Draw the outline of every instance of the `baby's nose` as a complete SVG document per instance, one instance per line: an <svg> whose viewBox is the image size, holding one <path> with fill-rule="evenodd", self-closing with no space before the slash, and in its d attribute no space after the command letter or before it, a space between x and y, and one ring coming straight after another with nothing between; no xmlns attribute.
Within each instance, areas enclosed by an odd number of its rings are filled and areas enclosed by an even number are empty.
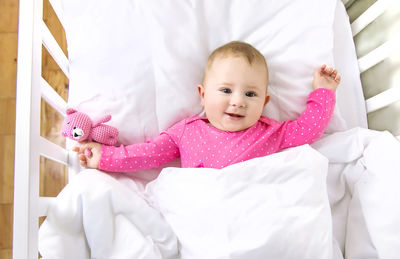
<svg viewBox="0 0 400 259"><path fill-rule="evenodd" d="M245 100L243 96L239 94L233 94L232 96L231 94L230 105L238 107L244 107L245 105Z"/></svg>

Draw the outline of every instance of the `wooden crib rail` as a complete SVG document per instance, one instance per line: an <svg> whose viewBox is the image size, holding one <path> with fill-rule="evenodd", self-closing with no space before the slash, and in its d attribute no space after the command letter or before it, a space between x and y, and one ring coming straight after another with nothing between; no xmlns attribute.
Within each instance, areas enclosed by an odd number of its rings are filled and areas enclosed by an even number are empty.
<svg viewBox="0 0 400 259"><path fill-rule="evenodd" d="M49 52L50 54L55 60L58 65L67 77L69 78L69 63L68 59L65 55L45 23L42 20L41 22L42 36L42 40L43 44Z"/></svg>
<svg viewBox="0 0 400 259"><path fill-rule="evenodd" d="M79 166L73 158L70 162L72 156L70 152L46 139L40 136L40 125L41 99L45 101L59 113L65 115L67 104L48 83L41 77L42 61L42 45L46 48L67 77L69 76L68 60L43 21L43 0L20 0L19 11L18 53L17 82L16 126L15 141L14 196L13 256L17 259L38 259L38 239L39 217L46 215L48 206L54 198L44 197L39 197L40 156L69 166L69 172L79 170ZM52 8L59 10L56 6Z"/></svg>
<svg viewBox="0 0 400 259"><path fill-rule="evenodd" d="M41 97L51 106L59 113L65 117L66 115L66 109L67 105L63 98L49 85L45 79L41 78Z"/></svg>

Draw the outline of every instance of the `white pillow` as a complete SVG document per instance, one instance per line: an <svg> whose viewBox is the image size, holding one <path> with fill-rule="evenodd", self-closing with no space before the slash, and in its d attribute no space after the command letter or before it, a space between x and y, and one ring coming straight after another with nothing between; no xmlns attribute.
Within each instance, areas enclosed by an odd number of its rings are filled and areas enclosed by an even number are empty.
<svg viewBox="0 0 400 259"><path fill-rule="evenodd" d="M231 40L240 40L250 42L266 56L270 70L270 86L271 102L267 105L265 114L277 120L294 119L304 110L306 97L312 90L311 83L314 69L323 63L334 65L333 54L333 22L337 1L325 0L315 1L311 0L253 1L227 0L216 1L206 0L179 1L172 4L167 1L120 0L116 3L108 1L86 0L58 0L61 4L64 25L67 37L70 66L70 81L69 104L89 114L95 119L107 113L113 116L109 124L117 127L120 131L119 141L125 144L148 140L184 117L195 115L201 111L196 85L201 82L204 67L207 57L213 49ZM328 129L329 132L341 130L347 127L337 109ZM341 87L356 87L352 84ZM352 112L342 108L341 111Z"/></svg>
<svg viewBox="0 0 400 259"><path fill-rule="evenodd" d="M233 40L241 40L252 44L266 57L270 73L269 88L271 103L267 105L265 114L277 120L295 119L306 108L306 98L312 90L312 81L314 70L323 63L333 65L333 24L336 2L331 0L313 1L295 1L291 0L275 1L254 0L250 1L233 0L211 1L181 1L177 4L171 4L167 1L150 0L141 5L145 15L148 34L150 38L157 100L157 112L160 129L165 129L178 120L200 111L200 101L197 95L196 85L201 83L204 66L208 55L217 47ZM344 129L344 123L336 109L330 131Z"/></svg>
<svg viewBox="0 0 400 259"><path fill-rule="evenodd" d="M326 175L329 161L307 145L305 145L265 157L254 159L229 166L223 169L197 168L168 168L163 170L157 179L147 185L147 193L162 213L179 239L182 259L214 259L218 258L255 259L275 258L286 259L293 258L312 259L332 258L332 227L330 210L326 187Z"/></svg>
<svg viewBox="0 0 400 259"><path fill-rule="evenodd" d="M142 19L136 7L138 1L125 0L107 1L89 0L85 1L75 0L60 0L65 31L67 36L70 76L69 105L89 114L93 120L105 114L112 114L112 120L107 123L118 128L120 132L118 140L125 144L144 141L159 133L156 111L155 113L156 101L151 54L148 48L148 42Z"/></svg>

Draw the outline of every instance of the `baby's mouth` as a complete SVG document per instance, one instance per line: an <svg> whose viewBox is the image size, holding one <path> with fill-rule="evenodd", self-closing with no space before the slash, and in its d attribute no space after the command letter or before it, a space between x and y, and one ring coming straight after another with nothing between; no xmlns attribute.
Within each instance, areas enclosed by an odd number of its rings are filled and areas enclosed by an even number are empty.
<svg viewBox="0 0 400 259"><path fill-rule="evenodd" d="M235 118L243 118L244 116L239 114L231 113L225 113L229 116Z"/></svg>

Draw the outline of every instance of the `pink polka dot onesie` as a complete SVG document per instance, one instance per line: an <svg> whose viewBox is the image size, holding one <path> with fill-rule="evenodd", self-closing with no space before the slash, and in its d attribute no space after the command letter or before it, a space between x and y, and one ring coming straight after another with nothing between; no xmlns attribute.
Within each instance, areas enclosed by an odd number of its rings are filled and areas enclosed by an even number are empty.
<svg viewBox="0 0 400 259"><path fill-rule="evenodd" d="M321 137L332 116L335 103L335 92L325 89L317 89L310 94L307 100L307 108L296 120L279 122L267 117L262 116L254 126L239 132L229 132L220 130L210 125L207 118L196 116L180 121L151 141L126 146L122 145L118 147L102 145L99 169L112 172L128 172L160 167L162 164L180 157L182 167L195 167L222 168L232 164L267 155L272 154L282 149L312 143Z"/></svg>

